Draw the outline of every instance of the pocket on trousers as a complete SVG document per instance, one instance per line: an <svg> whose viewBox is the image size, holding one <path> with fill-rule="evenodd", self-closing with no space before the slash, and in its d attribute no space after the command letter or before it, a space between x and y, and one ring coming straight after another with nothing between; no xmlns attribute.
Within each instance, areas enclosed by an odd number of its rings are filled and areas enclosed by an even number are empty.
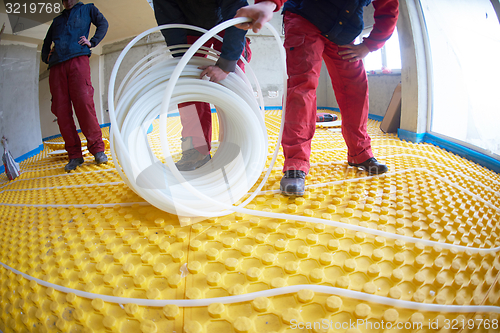
<svg viewBox="0 0 500 333"><path fill-rule="evenodd" d="M304 44L305 36L303 35L298 35L288 34L285 39L284 44L285 49L292 51L293 51L297 48L298 48Z"/></svg>
<svg viewBox="0 0 500 333"><path fill-rule="evenodd" d="M284 46L286 51L287 61L287 70L294 72L302 61L308 58L306 49L304 45L305 37L304 35L298 35L290 33L285 37Z"/></svg>
<svg viewBox="0 0 500 333"><path fill-rule="evenodd" d="M316 54L315 50L313 49L312 45L307 45L306 40L307 37L303 34L291 34L286 35L284 46L286 50L287 62L287 71L289 75L301 75L310 72L313 68L319 56L319 61L321 61L321 55Z"/></svg>
<svg viewBox="0 0 500 333"><path fill-rule="evenodd" d="M86 86L87 90L87 94L93 97L94 93L94 89L92 85L92 83L90 79L85 79Z"/></svg>

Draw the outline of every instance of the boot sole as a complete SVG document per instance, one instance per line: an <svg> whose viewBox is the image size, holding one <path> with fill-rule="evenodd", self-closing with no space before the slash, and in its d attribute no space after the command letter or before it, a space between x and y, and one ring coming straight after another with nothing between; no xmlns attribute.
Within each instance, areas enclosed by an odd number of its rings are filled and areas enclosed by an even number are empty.
<svg viewBox="0 0 500 333"><path fill-rule="evenodd" d="M292 192L294 193L289 192L281 191L281 194L287 196L303 196L305 192Z"/></svg>
<svg viewBox="0 0 500 333"><path fill-rule="evenodd" d="M211 157L210 155L206 155L208 156L202 160L197 162L193 164L182 164L180 165L176 164L177 169L180 171L193 171L201 167L210 161Z"/></svg>
<svg viewBox="0 0 500 333"><path fill-rule="evenodd" d="M75 169L83 164L83 163L80 164L76 166L77 167L70 169L65 168L67 167L64 168L67 173L68 171L68 173L72 171L77 170Z"/></svg>

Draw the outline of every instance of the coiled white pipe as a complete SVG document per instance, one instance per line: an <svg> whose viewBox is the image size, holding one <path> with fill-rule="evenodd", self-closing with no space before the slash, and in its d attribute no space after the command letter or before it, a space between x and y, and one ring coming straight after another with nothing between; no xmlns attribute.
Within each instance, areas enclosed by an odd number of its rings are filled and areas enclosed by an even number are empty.
<svg viewBox="0 0 500 333"><path fill-rule="evenodd" d="M233 204L243 197L258 179L265 164L267 156L267 133L263 116L263 105L260 110L249 84L239 69L238 75L232 74L218 84L197 79L201 71L197 67L214 63L206 58L191 58L205 42L227 27L250 20L243 18L227 21L205 33L185 53L181 59L175 58L165 59L148 64L142 64L141 70L145 69L145 73L130 75L126 77L127 84L120 87L118 91L122 96L114 109L114 85L118 69L126 53L136 42L147 34L166 28L193 28L185 25L168 25L151 29L136 37L123 51L116 63L111 76L109 93L112 155L119 163L118 171L124 180L135 192L153 205L168 212L183 216L222 216L233 212ZM223 138L218 150L210 162L195 171L181 173L177 170L171 156L166 131L160 130L161 145L167 168L152 153L145 137L146 130L153 119L160 115L160 129L166 129L169 106L190 101L205 101L219 106L220 125ZM268 24L277 41L281 42L279 34ZM270 168L258 188L263 186L272 169ZM279 141L276 146L274 161L278 155ZM254 197L249 197L240 207L251 201ZM138 184L138 175L142 176L142 184ZM163 100L158 102L164 89ZM284 53L281 49L284 70ZM138 63L133 70L140 68Z"/></svg>

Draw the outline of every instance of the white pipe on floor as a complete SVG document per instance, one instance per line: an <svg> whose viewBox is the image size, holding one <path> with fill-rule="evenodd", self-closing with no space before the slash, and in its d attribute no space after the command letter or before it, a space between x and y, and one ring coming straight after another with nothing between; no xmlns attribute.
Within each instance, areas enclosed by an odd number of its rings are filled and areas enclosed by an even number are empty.
<svg viewBox="0 0 500 333"><path fill-rule="evenodd" d="M230 304L250 301L258 297L270 297L300 292L299 291L304 289L311 290L315 292L334 295L400 308L429 312L468 313L476 313L480 312L493 313L500 313L500 307L496 306L452 305L445 305L422 303L402 300L381 296L340 288L321 285L309 285L305 284L282 287L239 295L200 299L185 299L181 300L175 299L156 300L120 297L91 293L54 284L35 278L14 269L0 262L1 266L31 281L32 280L45 287L50 287L60 292L67 293L74 293L76 296L89 299L101 299L105 302L119 304L127 304L132 303L140 306L157 307L163 307L166 305L176 305L180 307L201 307L216 303Z"/></svg>

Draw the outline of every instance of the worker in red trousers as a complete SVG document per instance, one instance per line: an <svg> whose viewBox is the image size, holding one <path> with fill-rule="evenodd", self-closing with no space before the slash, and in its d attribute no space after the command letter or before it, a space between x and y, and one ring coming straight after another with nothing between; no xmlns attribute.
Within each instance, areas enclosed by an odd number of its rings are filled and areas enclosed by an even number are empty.
<svg viewBox="0 0 500 333"><path fill-rule="evenodd" d="M68 172L75 169L84 162L81 149L81 141L73 117L73 107L81 129L87 140L87 148L93 155L97 164L107 163L108 159L104 152L105 148L100 127L97 119L93 97L94 91L91 81L89 59L93 47L97 46L107 33L108 22L99 10L92 4L84 4L76 0L62 0L64 9L61 14L54 19L45 37L41 53L42 61L48 64L50 69L49 84L52 97L51 111L57 118L57 122L62 136L65 142L65 148L68 152L69 162L64 168ZM95 35L88 40L91 23L96 26Z"/></svg>
<svg viewBox="0 0 500 333"><path fill-rule="evenodd" d="M287 57L287 71L288 77L285 121L282 142L285 159L283 171L284 175L280 183L281 192L286 195L303 195L305 190L305 179L310 167L311 142L315 132L316 122L316 91L323 59L328 70L342 116L342 133L348 149L347 155L348 165L364 169L370 174L380 174L388 171L387 166L378 162L373 155L371 148L371 140L367 132L367 123L369 110L367 77L362 60L370 52L375 51L382 47L392 34L397 22L399 11L399 0L373 0L375 22L369 36L357 45L352 42L363 31L363 8L370 4L371 0L287 0L262 1L256 0L256 4L240 9L237 13L236 17L250 17L254 21L237 26L244 29L260 30L264 24L272 18L272 13L283 6L285 38L284 45Z"/></svg>

